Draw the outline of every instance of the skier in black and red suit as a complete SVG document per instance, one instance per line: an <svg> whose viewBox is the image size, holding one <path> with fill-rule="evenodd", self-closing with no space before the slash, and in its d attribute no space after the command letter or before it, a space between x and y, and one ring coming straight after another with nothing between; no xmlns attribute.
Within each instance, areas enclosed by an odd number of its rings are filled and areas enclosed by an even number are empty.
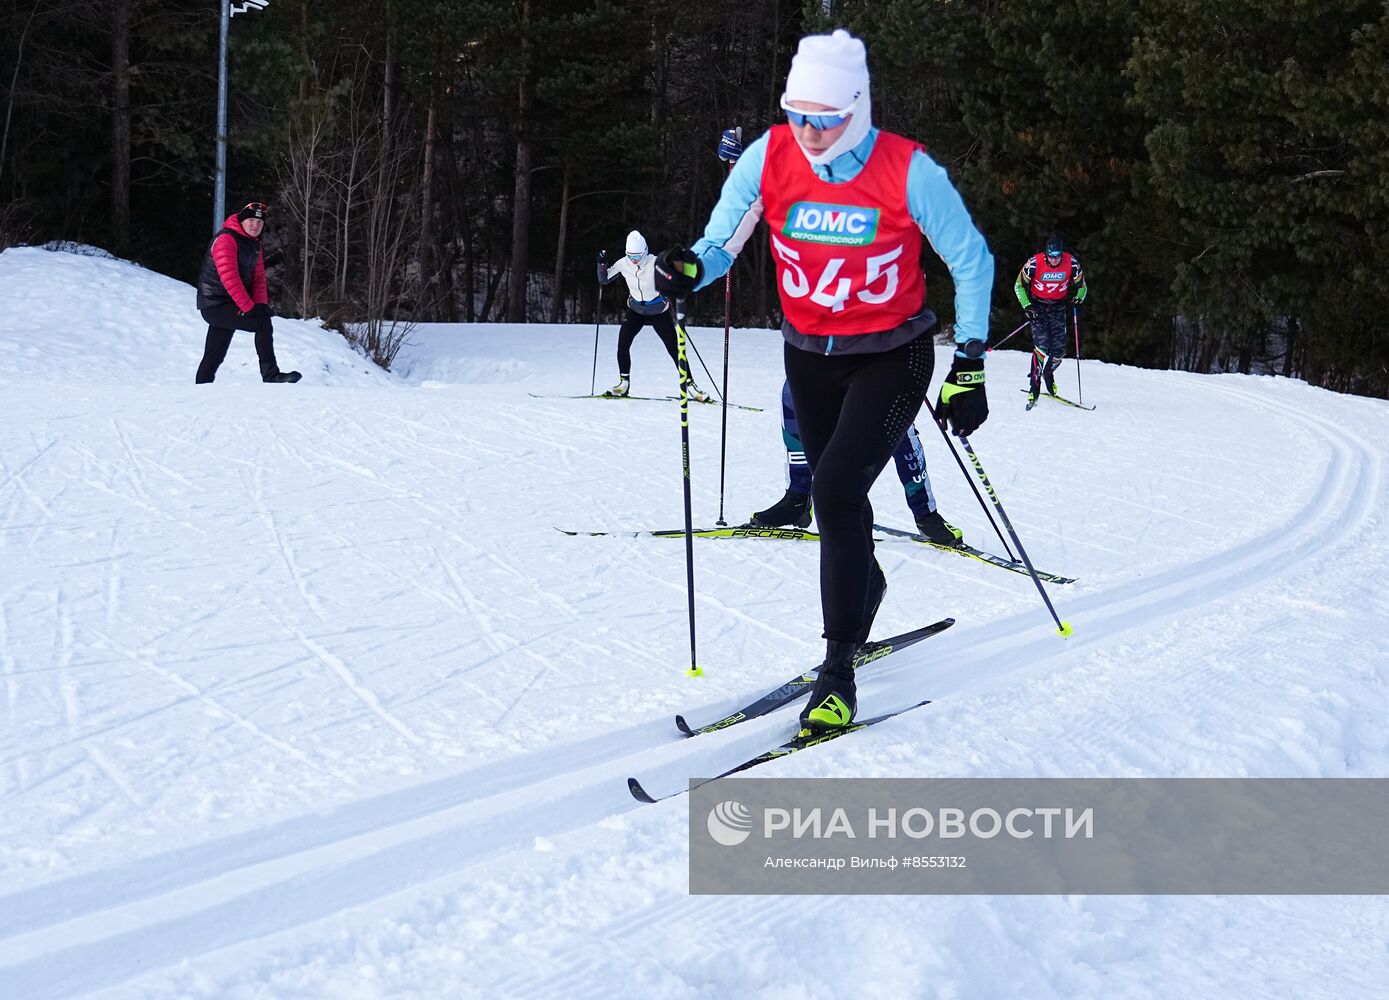
<svg viewBox="0 0 1389 1000"><path fill-rule="evenodd" d="M1067 316L1071 309L1083 303L1087 292L1085 277L1078 259L1065 251L1061 238L1054 235L1047 239L1044 251L1029 258L1022 267L1015 283L1015 293L1031 325L1034 345L1029 388L1029 404L1036 401L1044 380L1048 394L1056 396L1054 373L1065 355L1067 335Z"/></svg>

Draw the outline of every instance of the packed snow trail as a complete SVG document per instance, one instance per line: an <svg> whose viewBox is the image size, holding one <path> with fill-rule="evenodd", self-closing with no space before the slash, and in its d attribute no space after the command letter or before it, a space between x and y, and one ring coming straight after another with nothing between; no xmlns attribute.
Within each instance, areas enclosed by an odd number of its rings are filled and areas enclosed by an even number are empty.
<svg viewBox="0 0 1389 1000"><path fill-rule="evenodd" d="M0 295L37 303L0 319L0 381L14 419L0 454L0 981L22 996L341 996L536 995L623 983L629 992L681 996L814 990L814 961L838 956L897 995L1169 995L1177 989L1232 995L1368 996L1386 972L1383 901L1359 899L693 899L686 895L685 809L678 802L639 808L624 787L629 773L658 791L722 769L784 738L789 718L774 715L689 741L674 732L672 714L713 718L820 658L815 546L802 543L717 540L696 545L701 682L687 680L683 547L652 539L566 537L550 528L670 527L681 519L678 406L529 398L586 388L593 328L496 327L422 329L392 377L373 370L315 324L276 321L279 356L306 376L298 386L260 385L249 340L236 340L215 386L190 385L202 341L189 287L120 263L13 249L0 256ZM1099 409L997 407L973 441L1035 562L1081 580L1049 592L1077 634L1061 641L1029 581L916 545L878 547L890 584L875 632L885 635L953 614L955 628L877 665L860 688L865 715L932 697L933 705L768 767L784 775L1387 775L1385 544L1389 405L1272 379L1151 372L1086 362L1086 401ZM733 342L734 397L767 411L729 413L729 520L781 492L779 337L740 330ZM920 423L943 513L979 545L993 535L934 430ZM719 413L707 406L690 417L696 517L718 510ZM654 336L634 345L635 390L665 391L668 361ZM911 524L891 472L874 489L876 520ZM1026 353L992 355L991 384L1025 384Z"/></svg>

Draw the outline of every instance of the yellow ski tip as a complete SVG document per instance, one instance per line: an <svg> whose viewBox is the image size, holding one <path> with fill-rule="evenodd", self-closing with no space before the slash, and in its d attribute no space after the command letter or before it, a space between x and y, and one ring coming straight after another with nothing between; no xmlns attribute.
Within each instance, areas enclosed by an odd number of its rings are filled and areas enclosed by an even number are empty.
<svg viewBox="0 0 1389 1000"><path fill-rule="evenodd" d="M1073 633L1073 628L1069 622L1063 621L1059 630L1059 634L1064 638L1070 637Z"/></svg>
<svg viewBox="0 0 1389 1000"><path fill-rule="evenodd" d="M686 676L694 678L695 677L703 677L704 673L703 668L698 666L692 666L686 670Z"/></svg>

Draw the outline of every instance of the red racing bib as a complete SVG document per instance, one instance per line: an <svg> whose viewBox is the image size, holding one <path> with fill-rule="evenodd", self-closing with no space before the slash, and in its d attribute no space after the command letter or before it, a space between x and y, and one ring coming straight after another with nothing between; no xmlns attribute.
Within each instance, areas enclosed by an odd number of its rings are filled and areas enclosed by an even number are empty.
<svg viewBox="0 0 1389 1000"><path fill-rule="evenodd" d="M1063 252L1059 265L1053 266L1049 265L1044 254L1035 255L1033 274L1028 290L1031 298L1047 302L1056 302L1064 299L1069 295L1072 269L1072 254Z"/></svg>
<svg viewBox="0 0 1389 1000"><path fill-rule="evenodd" d="M772 127L761 178L761 191L782 308L787 319L799 332L820 336L852 336L892 329L921 312L927 290L919 265L923 236L907 205L906 184L911 155L921 146L890 132L880 132L865 166L851 181L836 185L821 180L815 173L786 124Z"/></svg>

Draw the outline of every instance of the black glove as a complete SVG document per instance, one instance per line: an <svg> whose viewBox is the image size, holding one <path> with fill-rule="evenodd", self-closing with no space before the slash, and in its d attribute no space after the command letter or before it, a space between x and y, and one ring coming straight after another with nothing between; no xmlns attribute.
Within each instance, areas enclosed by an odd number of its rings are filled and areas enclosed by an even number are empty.
<svg viewBox="0 0 1389 1000"><path fill-rule="evenodd" d="M606 283L607 276L606 259L606 251L601 249L598 253L597 268L597 278L600 285Z"/></svg>
<svg viewBox="0 0 1389 1000"><path fill-rule="evenodd" d="M693 292L703 275L703 266L698 257L684 247L677 246L667 250L658 256L654 268L654 277L656 289L661 294L674 298L681 298Z"/></svg>
<svg viewBox="0 0 1389 1000"><path fill-rule="evenodd" d="M741 139L742 128L725 129L722 133L718 149L718 155L720 159L731 164L736 162L743 152L743 147Z"/></svg>
<svg viewBox="0 0 1389 1000"><path fill-rule="evenodd" d="M598 251L598 262L601 264L605 264L607 259L606 252L605 248Z"/></svg>
<svg viewBox="0 0 1389 1000"><path fill-rule="evenodd" d="M1025 315L1029 322L1035 322L1037 317L1037 309L1035 305L1028 305L1024 310Z"/></svg>
<svg viewBox="0 0 1389 1000"><path fill-rule="evenodd" d="M268 304L262 303L256 303L247 315L257 316L268 315L270 312Z"/></svg>
<svg viewBox="0 0 1389 1000"><path fill-rule="evenodd" d="M967 437L975 432L988 417L988 408L985 390L984 363L982 359L961 358L957 356L953 362L951 370L942 384L936 407L936 419L943 430L947 428L947 420L957 436Z"/></svg>

